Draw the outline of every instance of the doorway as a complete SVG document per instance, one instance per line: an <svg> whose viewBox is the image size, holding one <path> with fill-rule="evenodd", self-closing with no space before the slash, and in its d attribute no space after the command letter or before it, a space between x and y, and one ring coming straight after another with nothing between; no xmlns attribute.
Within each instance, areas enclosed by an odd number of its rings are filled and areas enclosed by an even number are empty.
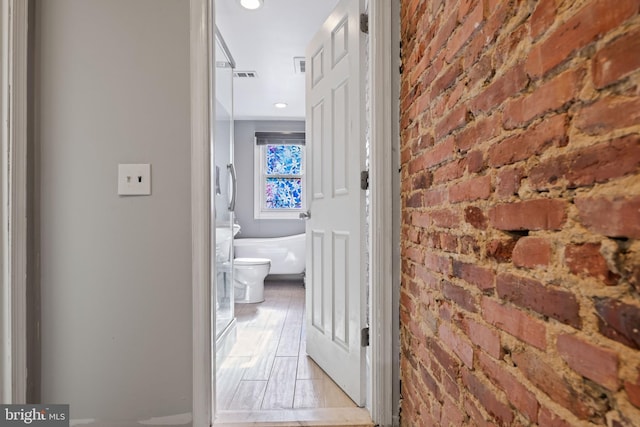
<svg viewBox="0 0 640 427"><path fill-rule="evenodd" d="M397 311L393 307L397 306L397 262L398 252L388 243L398 236L393 234L393 218L399 214L394 208L393 188L398 185L397 172L397 135L396 115L393 99L397 99L397 90L392 87L398 72L397 65L393 59L398 57L397 35L392 36L397 27L392 17L398 14L397 4L381 4L369 2L370 14L370 86L377 89L370 94L371 106L371 160L370 165L371 187L370 221L368 225L371 237L369 244L370 251L368 260L370 287L367 304L372 308L370 317L371 345L366 350L369 367L370 386L366 402L367 407L376 422L385 425L392 425L392 412L398 399L397 374L394 382L392 366L396 366L397 360L393 355L397 345Z"/></svg>
<svg viewBox="0 0 640 427"><path fill-rule="evenodd" d="M340 389L306 354L305 289L300 282L279 282L267 281L265 288L265 302L251 305L236 304L236 323L237 341L223 359L216 352L216 395L215 402L218 419L228 411L290 410L303 408L342 407L357 407ZM253 164L243 165L243 159L250 158L256 147L253 134L245 131L247 127L253 127L254 131L265 131L265 123L243 120L239 113L240 118L234 127L236 131L235 154L238 179L239 195L236 210L241 237L258 238L269 237L255 234L260 232L260 221L254 221L252 209L249 203L244 204L242 195L256 191L258 187L252 188L241 182L257 172ZM236 55L234 48L239 42L233 39L233 29L241 25L218 29L240 69L242 68L242 55ZM358 31L359 16L358 5L365 2L351 2L349 28L356 40L367 38ZM356 348L362 355L361 365L355 371L364 370L364 352L361 348L359 337L363 320L358 322L348 345ZM349 186L356 203L364 204L364 194L359 187L359 166ZM281 120L272 120L270 125L274 130L278 127L296 126ZM352 280L356 292L364 296L363 280ZM239 112L243 110L242 96L234 97L234 104ZM341 181L338 193L343 201L347 193L345 183ZM269 226L271 232L281 224L269 219L261 223ZM340 35L347 34L342 19L338 17ZM353 270L360 270L360 263L352 253ZM364 217L360 226L353 224L356 230L364 229ZM253 36L261 39L267 37L254 31ZM216 74L216 92L220 87L219 78ZM293 76L304 83L305 75ZM236 79L241 93L243 83L240 79ZM304 224L297 218L292 221L298 226ZM216 71L220 70L220 60L216 58ZM363 249L354 238L356 250ZM268 74L265 70L258 69L257 74ZM365 389L363 376L363 385L356 384L357 388ZM308 149L305 157L315 153ZM218 310L219 300L216 296L215 306ZM360 312L360 308L344 312ZM353 88L360 88L354 79ZM228 3L222 3L228 8L234 8ZM307 165L314 162L307 157ZM353 154L364 149L353 149ZM304 129L304 122L297 123ZM278 30L270 27L270 33ZM236 74L248 74L236 70ZM323 129L327 136L332 133ZM237 6L234 11L242 12ZM359 138L353 138L358 145ZM344 234L341 243L346 242ZM231 30L231 38L226 37ZM221 162L216 158L216 166ZM358 214L353 219L358 222ZM216 238L218 227L216 220ZM307 173L307 180L312 180ZM352 46L360 46L359 42ZM362 116L358 112L355 117ZM337 335L343 339L345 335ZM304 92L304 85L300 89Z"/></svg>

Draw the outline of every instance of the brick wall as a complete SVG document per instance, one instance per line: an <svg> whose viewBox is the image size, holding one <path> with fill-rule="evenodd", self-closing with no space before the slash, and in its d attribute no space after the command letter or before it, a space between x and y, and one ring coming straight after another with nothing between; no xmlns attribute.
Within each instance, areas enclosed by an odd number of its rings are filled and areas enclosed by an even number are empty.
<svg viewBox="0 0 640 427"><path fill-rule="evenodd" d="M401 78L402 238L401 336L402 424L421 426L503 425L578 426L582 425L639 426L640 418L640 0L424 0L401 0L402 74Z"/></svg>

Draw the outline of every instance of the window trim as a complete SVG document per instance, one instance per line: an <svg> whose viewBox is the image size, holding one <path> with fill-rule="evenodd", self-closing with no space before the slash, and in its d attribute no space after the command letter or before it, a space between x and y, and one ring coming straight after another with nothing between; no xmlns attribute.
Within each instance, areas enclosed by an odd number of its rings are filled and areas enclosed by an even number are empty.
<svg viewBox="0 0 640 427"><path fill-rule="evenodd" d="M299 214L305 211L306 203L306 172L305 168L306 156L305 144L301 143L292 143L289 145L298 145L302 147L302 173L299 175L277 175L271 176L277 178L300 178L302 191L301 204L301 208L297 209L270 209L264 208L266 179L265 170L265 150L267 145L283 145L283 139L274 138L273 143L259 144L255 136L254 141L254 219L300 219ZM272 132L269 134L275 134L286 135L292 132Z"/></svg>

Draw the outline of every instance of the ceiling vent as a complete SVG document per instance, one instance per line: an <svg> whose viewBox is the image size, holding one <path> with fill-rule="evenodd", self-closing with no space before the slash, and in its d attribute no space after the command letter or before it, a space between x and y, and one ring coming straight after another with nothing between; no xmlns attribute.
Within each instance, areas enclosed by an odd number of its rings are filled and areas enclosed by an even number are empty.
<svg viewBox="0 0 640 427"><path fill-rule="evenodd" d="M234 77L239 78L257 78L257 72L253 71L234 71Z"/></svg>
<svg viewBox="0 0 640 427"><path fill-rule="evenodd" d="M305 57L294 57L294 70L295 74L301 74L305 73L306 64Z"/></svg>

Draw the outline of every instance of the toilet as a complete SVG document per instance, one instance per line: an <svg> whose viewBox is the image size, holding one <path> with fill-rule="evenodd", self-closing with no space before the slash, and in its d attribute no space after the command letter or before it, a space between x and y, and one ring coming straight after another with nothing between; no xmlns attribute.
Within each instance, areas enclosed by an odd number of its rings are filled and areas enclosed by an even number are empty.
<svg viewBox="0 0 640 427"><path fill-rule="evenodd" d="M235 295L234 300L238 303L258 303L264 301L264 279L269 273L271 266L271 260L266 258L234 258L234 289Z"/></svg>

